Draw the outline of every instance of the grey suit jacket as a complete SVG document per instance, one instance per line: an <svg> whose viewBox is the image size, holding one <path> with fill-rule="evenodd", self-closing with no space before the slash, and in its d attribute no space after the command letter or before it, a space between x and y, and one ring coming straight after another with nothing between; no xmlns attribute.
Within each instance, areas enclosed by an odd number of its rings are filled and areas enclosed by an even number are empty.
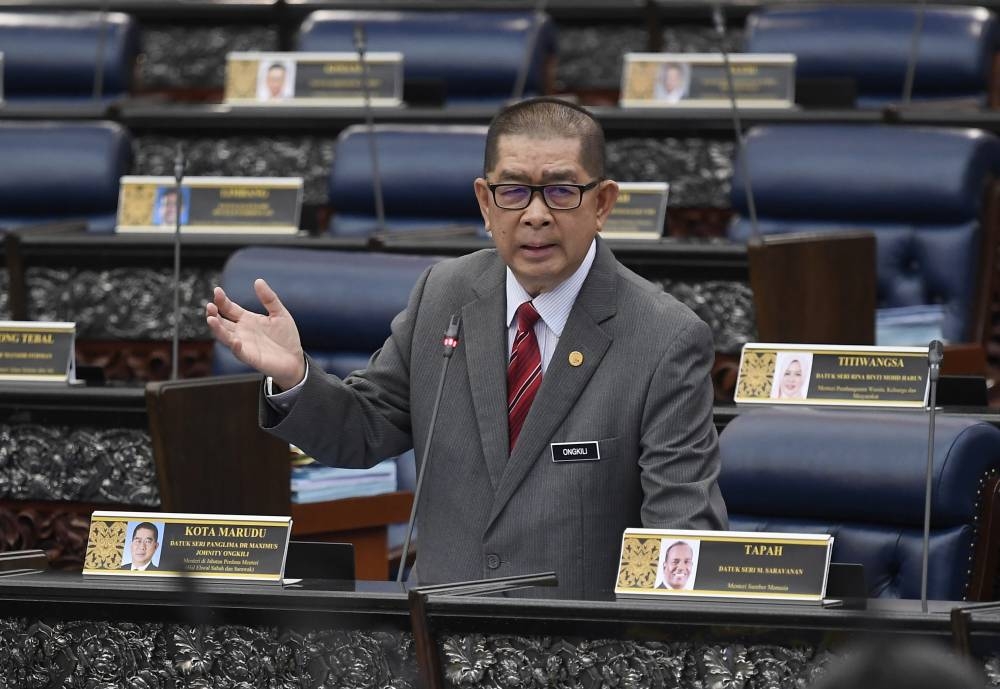
<svg viewBox="0 0 1000 689"><path fill-rule="evenodd" d="M719 464L709 373L714 351L709 328L688 309L619 263L599 240L597 256L574 305L513 453L508 457L506 382L505 266L493 249L436 264L418 280L406 309L393 320L391 336L365 369L341 381L311 365L307 381L290 413L282 417L262 400L260 425L326 464L365 468L385 457L425 445L442 362L442 336L452 314L462 315L460 343L450 363L418 512L420 583L456 581L556 570L563 595L584 596L614 587L622 533L626 527L727 528L726 508L716 483ZM553 462L551 442L597 441L601 455L599 461ZM583 354L581 366L568 364L573 351Z"/></svg>

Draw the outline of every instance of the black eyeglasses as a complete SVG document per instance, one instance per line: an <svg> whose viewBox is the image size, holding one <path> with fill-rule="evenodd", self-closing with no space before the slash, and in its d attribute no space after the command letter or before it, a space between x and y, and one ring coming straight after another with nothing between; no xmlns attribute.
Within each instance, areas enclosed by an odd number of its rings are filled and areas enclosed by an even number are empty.
<svg viewBox="0 0 1000 689"><path fill-rule="evenodd" d="M527 208L530 204L533 196L536 192L540 193L547 207L554 210L571 210L579 207L582 202L583 193L597 186L603 180L597 179L587 184L556 184L536 185L509 183L493 184L487 183L488 188L492 191L494 201L499 208L511 210L519 210Z"/></svg>

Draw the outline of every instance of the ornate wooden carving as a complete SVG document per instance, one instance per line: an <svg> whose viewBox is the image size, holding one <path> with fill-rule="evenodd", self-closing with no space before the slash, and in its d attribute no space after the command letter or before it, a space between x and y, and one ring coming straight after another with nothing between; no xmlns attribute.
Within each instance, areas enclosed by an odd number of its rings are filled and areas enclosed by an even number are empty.
<svg viewBox="0 0 1000 689"><path fill-rule="evenodd" d="M90 514L95 506L76 503L57 503L0 501L0 551L39 549L46 551L51 568L80 571L82 567L87 543Z"/></svg>

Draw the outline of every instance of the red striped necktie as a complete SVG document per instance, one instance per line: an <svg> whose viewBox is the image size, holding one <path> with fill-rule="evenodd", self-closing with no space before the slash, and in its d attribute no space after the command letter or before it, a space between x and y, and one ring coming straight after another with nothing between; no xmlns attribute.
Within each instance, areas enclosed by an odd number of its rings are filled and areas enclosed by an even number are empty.
<svg viewBox="0 0 1000 689"><path fill-rule="evenodd" d="M515 337L508 369L508 405L510 449L512 451L536 393L541 384L542 375L540 351L533 327L540 317L530 301L526 301L519 306L516 312L517 332Z"/></svg>

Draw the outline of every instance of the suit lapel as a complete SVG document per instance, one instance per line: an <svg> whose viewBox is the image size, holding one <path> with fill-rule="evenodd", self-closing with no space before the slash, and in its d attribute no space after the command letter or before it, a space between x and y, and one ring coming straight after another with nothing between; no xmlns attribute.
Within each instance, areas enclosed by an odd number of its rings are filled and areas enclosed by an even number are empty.
<svg viewBox="0 0 1000 689"><path fill-rule="evenodd" d="M496 265L485 274L475 290L479 298L465 305L462 310L463 328L471 392L483 451L492 485L496 487L507 461L508 443L506 396L506 381L507 341L504 321L505 311L505 266L498 259Z"/></svg>
<svg viewBox="0 0 1000 689"><path fill-rule="evenodd" d="M598 252L590 272L581 289L552 358L543 376L542 384L526 419L514 451L506 462L496 492L489 524L496 519L536 461L551 461L540 455L546 453L556 430L573 408L613 340L599 324L614 315L616 308L616 261L607 248L599 240ZM569 365L569 353L577 351L583 355L583 362L578 366ZM567 440L591 440L588 438L573 438Z"/></svg>

